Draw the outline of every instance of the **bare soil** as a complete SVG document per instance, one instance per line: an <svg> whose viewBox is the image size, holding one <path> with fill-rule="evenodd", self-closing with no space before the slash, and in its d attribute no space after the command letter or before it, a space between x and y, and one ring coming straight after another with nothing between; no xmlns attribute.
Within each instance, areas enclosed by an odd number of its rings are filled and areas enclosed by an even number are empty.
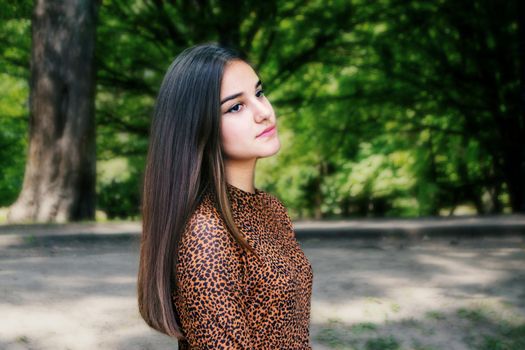
<svg viewBox="0 0 525 350"><path fill-rule="evenodd" d="M405 239L329 239L307 238L299 240L313 267L314 275L311 321L311 336L313 349L372 349L371 344L384 344L383 349L475 349L479 336L494 334L501 324L523 324L525 317L525 246L523 236L486 238L409 240ZM148 328L139 316L136 303L136 276L138 260L138 242L136 237L123 235L92 241L59 238L33 242L29 239L26 243L0 248L0 349L144 349L177 349L176 341Z"/></svg>

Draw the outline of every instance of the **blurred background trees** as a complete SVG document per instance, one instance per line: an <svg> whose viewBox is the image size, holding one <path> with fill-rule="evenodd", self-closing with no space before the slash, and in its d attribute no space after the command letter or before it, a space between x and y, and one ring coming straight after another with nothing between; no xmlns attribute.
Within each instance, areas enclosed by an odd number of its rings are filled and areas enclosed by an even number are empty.
<svg viewBox="0 0 525 350"><path fill-rule="evenodd" d="M148 139L148 130L156 93L167 67L181 50L191 45L211 41L233 46L247 53L249 60L258 68L267 95L277 111L282 148L276 156L259 161L256 185L278 195L286 203L293 218L313 218L448 215L464 212L481 214L525 211L525 121L523 85L523 18L517 18L522 9L518 1L409 1L387 0L371 3L363 1L185 1L139 0L132 1L104 0L99 8L95 57L97 70L96 105L97 208L111 218L137 218L140 210L139 195ZM21 189L28 147L29 93L29 71L32 1L9 2L2 0L0 4L0 83L2 87L0 98L0 206L8 206L15 201Z"/></svg>

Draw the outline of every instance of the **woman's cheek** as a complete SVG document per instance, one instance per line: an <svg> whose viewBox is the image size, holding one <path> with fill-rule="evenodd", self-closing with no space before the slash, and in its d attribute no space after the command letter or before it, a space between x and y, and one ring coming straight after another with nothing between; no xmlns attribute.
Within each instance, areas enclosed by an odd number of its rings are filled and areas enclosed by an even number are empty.
<svg viewBox="0 0 525 350"><path fill-rule="evenodd" d="M226 153L237 153L239 147L242 147L243 140L242 139L242 133L238 126L230 120L226 121L223 121L221 129L221 140L223 148Z"/></svg>

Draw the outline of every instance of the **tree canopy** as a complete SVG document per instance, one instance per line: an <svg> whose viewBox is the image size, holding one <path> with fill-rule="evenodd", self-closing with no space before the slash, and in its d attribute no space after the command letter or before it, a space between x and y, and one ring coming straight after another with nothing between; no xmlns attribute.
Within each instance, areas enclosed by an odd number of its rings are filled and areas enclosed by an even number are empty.
<svg viewBox="0 0 525 350"><path fill-rule="evenodd" d="M488 0L458 1L385 0L372 3L361 1L217 1L104 0L99 10L96 49L97 84L96 107L99 208L108 212L111 217L138 216L141 178L147 149L149 126L155 97L166 69L177 54L190 45L213 41L241 49L259 71L265 90L277 113L283 147L277 156L259 161L256 185L275 193L286 203L293 217L411 216L453 213L459 205L469 205L478 213L521 212L525 211L525 114L523 108L523 48L519 46L523 26L518 1L497 2ZM22 1L15 3L0 1L2 20L0 24L2 94L0 98L0 164L4 170L0 179L1 205L10 205L20 189L27 144L29 58L30 54L31 2ZM117 164L123 167L113 173L107 170Z"/></svg>

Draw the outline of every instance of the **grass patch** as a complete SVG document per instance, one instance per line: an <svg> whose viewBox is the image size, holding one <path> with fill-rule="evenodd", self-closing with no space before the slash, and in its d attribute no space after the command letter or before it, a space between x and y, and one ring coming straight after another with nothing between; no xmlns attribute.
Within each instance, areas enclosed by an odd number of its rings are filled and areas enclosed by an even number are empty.
<svg viewBox="0 0 525 350"><path fill-rule="evenodd" d="M419 341L415 340L412 343L412 348L411 346L410 350L438 350L438 349L433 347L421 344ZM439 350L441 350L440 348Z"/></svg>
<svg viewBox="0 0 525 350"><path fill-rule="evenodd" d="M465 340L472 349L481 350L510 350L525 349L525 324L522 317L515 314L509 313L505 310L508 306L500 303L500 307L493 308L481 305L482 306L472 309L462 308L457 310L457 316L473 323L470 327L473 330L466 336Z"/></svg>
<svg viewBox="0 0 525 350"><path fill-rule="evenodd" d="M324 327L317 333L316 338L318 341L328 346L333 349L342 350L356 350L348 340L346 336L348 333L348 329L342 321L338 319L329 319L326 326Z"/></svg>
<svg viewBox="0 0 525 350"><path fill-rule="evenodd" d="M373 323L369 322L361 322L363 323L358 323L351 326L350 328L352 332L356 335L362 334L366 332L377 330L378 326Z"/></svg>
<svg viewBox="0 0 525 350"><path fill-rule="evenodd" d="M450 314L437 310L428 310L422 319L417 319L412 317L393 321L389 321L382 324L367 322L348 324L336 319L329 320L317 335L317 340L332 349L343 350L443 350L448 347L436 344L441 340L429 338L438 331L433 326L439 326L439 332L448 332L450 327L455 329L450 331L462 336L462 344L466 349L479 350L512 350L525 349L525 322L521 316L509 310L502 304L495 304L483 303L457 309Z"/></svg>
<svg viewBox="0 0 525 350"><path fill-rule="evenodd" d="M486 318L482 310L478 309L473 309L461 308L457 310L457 316L463 319L465 319L472 322L478 323L486 319Z"/></svg>
<svg viewBox="0 0 525 350"><path fill-rule="evenodd" d="M376 338L368 339L365 344L365 350L396 350L401 349L400 346L399 342L392 336L387 336L389 337L380 337Z"/></svg>
<svg viewBox="0 0 525 350"><path fill-rule="evenodd" d="M25 335L21 335L16 338L16 342L24 344L28 344L29 342L29 338Z"/></svg>
<svg viewBox="0 0 525 350"><path fill-rule="evenodd" d="M401 350L399 341L393 335L383 335L379 333L380 327L374 323L368 322L357 323L349 326L337 320L329 320L326 326L319 331L316 336L316 340L333 349L342 350Z"/></svg>
<svg viewBox="0 0 525 350"><path fill-rule="evenodd" d="M333 328L325 327L320 330L317 334L316 339L320 342L334 349L354 349L349 347L349 344L346 343L344 339L344 335L340 330Z"/></svg>
<svg viewBox="0 0 525 350"><path fill-rule="evenodd" d="M429 311L425 313L425 317L429 319L440 320L444 320L446 317L444 313L439 311Z"/></svg>
<svg viewBox="0 0 525 350"><path fill-rule="evenodd" d="M401 308L399 304L395 303L392 303L391 306L391 310L395 313L399 312Z"/></svg>
<svg viewBox="0 0 525 350"><path fill-rule="evenodd" d="M512 326L500 327L498 332L494 335L490 336L484 336L484 337L479 347L480 350L510 350L525 349L525 324L522 324L518 326Z"/></svg>

